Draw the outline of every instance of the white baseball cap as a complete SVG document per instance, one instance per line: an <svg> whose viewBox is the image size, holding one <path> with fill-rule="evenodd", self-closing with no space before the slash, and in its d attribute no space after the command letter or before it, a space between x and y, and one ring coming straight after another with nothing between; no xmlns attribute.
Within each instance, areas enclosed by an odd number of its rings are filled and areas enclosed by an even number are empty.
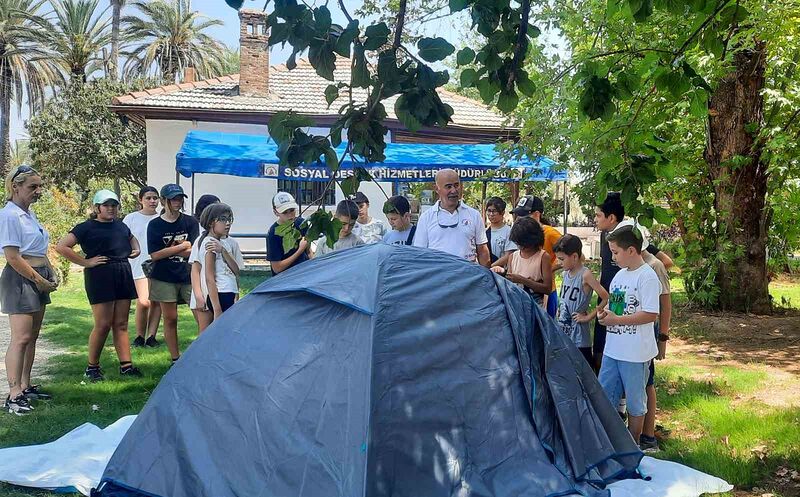
<svg viewBox="0 0 800 497"><path fill-rule="evenodd" d="M286 192L279 192L275 194L272 200L273 208L279 213L283 213L291 209L299 210L299 207L292 195Z"/></svg>

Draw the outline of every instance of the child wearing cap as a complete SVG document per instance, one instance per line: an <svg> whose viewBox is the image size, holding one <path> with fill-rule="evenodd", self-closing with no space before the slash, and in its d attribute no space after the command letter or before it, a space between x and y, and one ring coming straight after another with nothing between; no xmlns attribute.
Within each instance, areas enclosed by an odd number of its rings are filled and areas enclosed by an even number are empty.
<svg viewBox="0 0 800 497"><path fill-rule="evenodd" d="M354 234L363 240L365 244L370 244L382 241L384 236L387 232L388 228L383 220L369 216L369 200L363 192L358 192L349 199L354 201L358 206L359 215L355 226L353 230Z"/></svg>
<svg viewBox="0 0 800 497"><path fill-rule="evenodd" d="M392 229L383 236L383 241L388 244L407 245L412 245L417 226L412 226L410 212L410 204L404 196L398 195L389 198L384 204L383 211L387 218Z"/></svg>
<svg viewBox="0 0 800 497"><path fill-rule="evenodd" d="M301 228L304 219L298 216L299 207L292 195L286 192L278 192L273 198L272 202L274 215L279 219L269 228L267 239L267 259L270 263L272 275L274 276L296 265L309 260L308 250L309 246L308 242L304 236L305 232ZM276 233L279 226L287 223L293 223L295 228L301 231L303 235L297 247L284 252L283 238Z"/></svg>
<svg viewBox="0 0 800 497"><path fill-rule="evenodd" d="M167 184L161 188L160 197L163 208L162 215L150 221L147 228L148 248L153 265L150 277L150 300L160 304L164 325L163 337L174 363L180 356L177 331L178 316L177 305L190 303L192 293L190 271L188 261L193 243L199 235L199 224L193 217L181 213L187 196L178 184Z"/></svg>
<svg viewBox="0 0 800 497"><path fill-rule="evenodd" d="M322 236L317 242L317 255L321 256L337 251L357 246L364 245L364 242L352 232L359 212L358 206L351 200L341 200L337 206L335 216L342 224L338 239L334 244L333 248L328 247L326 237Z"/></svg>
<svg viewBox="0 0 800 497"><path fill-rule="evenodd" d="M114 192L100 189L93 198L93 211L89 219L75 226L58 243L56 249L59 254L74 263L84 267L85 290L94 315L94 325L88 342L88 364L84 375L92 381L104 380L100 364L100 356L109 333L113 330L112 339L119 358L119 373L123 376L141 377L140 370L132 365L128 332L128 318L132 299L138 298L129 259L138 257L140 250L139 244L128 227L117 217L119 200ZM79 244L85 256L75 253L73 248Z"/></svg>

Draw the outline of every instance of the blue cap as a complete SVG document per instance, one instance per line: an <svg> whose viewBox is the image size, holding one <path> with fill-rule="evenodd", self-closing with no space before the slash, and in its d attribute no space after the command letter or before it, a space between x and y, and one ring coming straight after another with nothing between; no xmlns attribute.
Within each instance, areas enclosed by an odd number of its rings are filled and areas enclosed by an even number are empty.
<svg viewBox="0 0 800 497"><path fill-rule="evenodd" d="M169 200L173 199L179 196L183 196L184 198L188 198L181 186L176 184L167 184L162 187L160 192L160 196Z"/></svg>

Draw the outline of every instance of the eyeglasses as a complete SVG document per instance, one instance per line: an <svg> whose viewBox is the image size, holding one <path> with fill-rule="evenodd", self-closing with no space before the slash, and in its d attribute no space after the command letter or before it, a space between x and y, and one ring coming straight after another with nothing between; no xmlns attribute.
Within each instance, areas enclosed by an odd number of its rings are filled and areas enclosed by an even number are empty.
<svg viewBox="0 0 800 497"><path fill-rule="evenodd" d="M500 211L493 209L486 209L487 216L488 215L499 214L500 212Z"/></svg>
<svg viewBox="0 0 800 497"><path fill-rule="evenodd" d="M442 209L439 206L437 209L437 223L439 227L445 229L452 228L456 228L460 223L460 211L457 210L457 219L455 224L449 225L442 224L442 223L439 219L439 214Z"/></svg>
<svg viewBox="0 0 800 497"><path fill-rule="evenodd" d="M19 175L24 173L35 172L35 170L31 167L27 165L23 165L19 166L14 174L11 179L12 183Z"/></svg>
<svg viewBox="0 0 800 497"><path fill-rule="evenodd" d="M232 224L234 220L234 218L232 217L223 216L218 218L217 217L217 221L225 224Z"/></svg>

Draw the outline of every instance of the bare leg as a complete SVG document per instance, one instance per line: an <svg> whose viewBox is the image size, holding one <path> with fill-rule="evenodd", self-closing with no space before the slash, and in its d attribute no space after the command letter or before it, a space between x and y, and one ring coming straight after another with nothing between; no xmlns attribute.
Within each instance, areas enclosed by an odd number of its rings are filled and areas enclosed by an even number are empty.
<svg viewBox="0 0 800 497"><path fill-rule="evenodd" d="M656 389L655 389L654 385L649 385L646 390L647 396L647 412L644 418L643 430L642 433L651 438L655 436L656 413L657 403Z"/></svg>
<svg viewBox="0 0 800 497"><path fill-rule="evenodd" d="M192 309L193 314L198 325L198 335L202 333L213 321L213 313L209 311L206 311L198 309Z"/></svg>
<svg viewBox="0 0 800 497"><path fill-rule="evenodd" d="M131 362L131 358L130 345L128 339L128 331L129 315L131 300L118 300L113 303L113 310L112 327L113 333L112 338L114 345L120 364Z"/></svg>
<svg viewBox="0 0 800 497"><path fill-rule="evenodd" d="M32 342L33 314L11 314L9 317L11 332L11 338L5 360L10 397L14 398L22 393L22 385L21 381L24 368L25 354L29 344Z"/></svg>
<svg viewBox="0 0 800 497"><path fill-rule="evenodd" d="M148 279L144 278L134 280L137 293L137 299L135 315L136 335L144 338L145 334L148 329L148 322L149 312L152 308L149 298L149 288Z"/></svg>
<svg viewBox="0 0 800 497"><path fill-rule="evenodd" d="M99 365L100 357L111 327L113 319L114 302L103 302L105 303L95 304L91 306L94 318L94 326L89 338L88 349L88 361L89 365Z"/></svg>
<svg viewBox="0 0 800 497"><path fill-rule="evenodd" d="M32 315L33 320L32 325L32 333L31 340L26 349L24 360L24 364L20 383L23 390L31 386L31 373L35 356L36 344L41 328L43 319L45 312L45 306L40 311Z"/></svg>
<svg viewBox="0 0 800 497"><path fill-rule="evenodd" d="M164 320L164 327L163 332L164 340L171 355L172 359L177 359L180 355L178 340L177 329L178 315L176 302L160 302L162 313Z"/></svg>
<svg viewBox="0 0 800 497"><path fill-rule="evenodd" d="M644 421L645 416L631 416L629 413L628 420L628 428L635 442L638 444L642 433Z"/></svg>

